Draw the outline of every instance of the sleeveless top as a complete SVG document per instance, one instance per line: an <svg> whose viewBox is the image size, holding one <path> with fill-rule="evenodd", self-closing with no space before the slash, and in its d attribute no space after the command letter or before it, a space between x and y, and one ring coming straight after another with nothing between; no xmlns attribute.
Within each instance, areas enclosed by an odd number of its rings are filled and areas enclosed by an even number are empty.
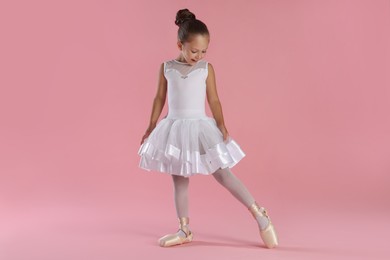
<svg viewBox="0 0 390 260"><path fill-rule="evenodd" d="M177 118L203 118L207 117L205 111L206 89L206 81L208 74L208 61L204 60L200 60L193 65L190 65L173 59L164 62L164 75L167 80L168 113L166 118L170 119Z"/></svg>

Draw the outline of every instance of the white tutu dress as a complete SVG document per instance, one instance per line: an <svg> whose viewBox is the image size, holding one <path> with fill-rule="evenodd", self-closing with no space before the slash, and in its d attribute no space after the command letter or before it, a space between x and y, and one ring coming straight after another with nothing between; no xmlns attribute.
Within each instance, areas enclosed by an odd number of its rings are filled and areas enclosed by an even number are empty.
<svg viewBox="0 0 390 260"><path fill-rule="evenodd" d="M178 175L188 177L197 174L209 175L215 172L219 168L233 167L237 163L246 155L235 140L230 135L225 142L222 133L217 126L215 119L206 115L205 111L206 89L206 79L208 75L208 62L204 60L199 60L194 66L174 60L164 61L164 74L167 80L168 113L157 125L141 145L138 151L140 157L139 167L149 171L153 170L164 173Z"/></svg>

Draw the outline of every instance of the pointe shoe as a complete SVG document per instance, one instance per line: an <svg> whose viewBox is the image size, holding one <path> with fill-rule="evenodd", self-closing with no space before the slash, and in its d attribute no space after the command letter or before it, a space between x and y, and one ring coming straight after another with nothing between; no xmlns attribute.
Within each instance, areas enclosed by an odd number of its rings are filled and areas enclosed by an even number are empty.
<svg viewBox="0 0 390 260"><path fill-rule="evenodd" d="M168 234L162 237L158 240L159 245L162 247L167 247L171 246L178 245L190 242L193 240L193 233L192 233L187 225L189 224L189 218L187 217L180 217L182 218L178 218L179 222L179 227L178 231L182 230L186 235L186 237L179 236L178 234Z"/></svg>
<svg viewBox="0 0 390 260"><path fill-rule="evenodd" d="M252 204L252 205L248 207L248 209L252 214L255 220L257 216L263 216L267 217L269 222L266 228L262 230L259 225L259 227L260 235L264 243L268 248L272 248L278 245L278 239L275 228L271 221L270 217L269 217L265 208L263 207L259 207L259 206L256 201Z"/></svg>

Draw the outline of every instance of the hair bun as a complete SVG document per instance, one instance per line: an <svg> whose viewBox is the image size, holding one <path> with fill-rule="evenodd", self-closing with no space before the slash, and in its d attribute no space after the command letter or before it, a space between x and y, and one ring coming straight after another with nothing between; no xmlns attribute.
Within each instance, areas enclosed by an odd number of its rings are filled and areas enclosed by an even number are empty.
<svg viewBox="0 0 390 260"><path fill-rule="evenodd" d="M181 9L177 12L176 17L175 24L179 26L185 22L191 20L195 20L196 18L195 14L194 14L191 12L186 8L187 9Z"/></svg>

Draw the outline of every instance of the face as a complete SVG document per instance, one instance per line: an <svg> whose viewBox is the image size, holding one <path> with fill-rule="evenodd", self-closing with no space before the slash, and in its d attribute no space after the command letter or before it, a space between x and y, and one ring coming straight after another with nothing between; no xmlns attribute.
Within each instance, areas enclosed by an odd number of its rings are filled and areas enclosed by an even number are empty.
<svg viewBox="0 0 390 260"><path fill-rule="evenodd" d="M182 45L180 41L178 41L178 47L181 52L180 55L179 59L180 59L192 65L203 58L205 56L209 43L209 37L206 35L202 35L198 34L198 35L192 37L192 38L190 42L186 42Z"/></svg>

